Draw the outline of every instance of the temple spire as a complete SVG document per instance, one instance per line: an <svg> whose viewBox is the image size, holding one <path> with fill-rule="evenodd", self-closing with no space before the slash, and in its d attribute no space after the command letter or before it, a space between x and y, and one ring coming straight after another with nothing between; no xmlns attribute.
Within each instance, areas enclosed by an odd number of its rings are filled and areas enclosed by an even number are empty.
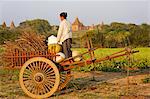
<svg viewBox="0 0 150 99"><path fill-rule="evenodd" d="M14 29L15 27L13 20L10 25L10 29Z"/></svg>
<svg viewBox="0 0 150 99"><path fill-rule="evenodd" d="M75 20L73 23L73 25L83 25L79 20L79 18L77 16Z"/></svg>
<svg viewBox="0 0 150 99"><path fill-rule="evenodd" d="M7 27L5 21L4 21L2 25L3 28L6 28Z"/></svg>

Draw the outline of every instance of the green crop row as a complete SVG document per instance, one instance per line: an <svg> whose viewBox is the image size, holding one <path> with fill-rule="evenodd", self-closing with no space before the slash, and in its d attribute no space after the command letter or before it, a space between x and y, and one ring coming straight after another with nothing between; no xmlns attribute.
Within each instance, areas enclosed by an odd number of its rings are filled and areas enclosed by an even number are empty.
<svg viewBox="0 0 150 99"><path fill-rule="evenodd" d="M118 72L126 70L125 71L128 69L131 70L136 70L145 69L150 67L150 48L136 48L133 50L139 50L139 53L135 53L135 54L131 56L131 60L129 61L125 58L127 57L120 57L116 59L104 61L100 63L96 63L91 65L89 65L82 67L79 69L75 69L73 70L87 71L91 71L95 70L97 71L114 72ZM123 48L101 48L95 51L95 56L97 59L110 55L115 52L117 52L123 50ZM72 50L77 50L81 53L85 52L87 50L83 48L77 48ZM88 59L90 57L87 55L84 56Z"/></svg>

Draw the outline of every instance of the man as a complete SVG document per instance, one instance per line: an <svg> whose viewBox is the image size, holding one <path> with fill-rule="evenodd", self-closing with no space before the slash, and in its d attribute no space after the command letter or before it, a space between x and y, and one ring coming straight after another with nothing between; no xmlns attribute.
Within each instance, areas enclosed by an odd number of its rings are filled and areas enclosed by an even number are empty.
<svg viewBox="0 0 150 99"><path fill-rule="evenodd" d="M68 58L72 56L71 46L72 40L72 32L71 28L72 28L70 23L71 22L67 21L67 13L66 12L62 12L60 15L60 17L61 23L60 23L58 32L57 37L58 44L62 44L63 52L64 53L66 58Z"/></svg>

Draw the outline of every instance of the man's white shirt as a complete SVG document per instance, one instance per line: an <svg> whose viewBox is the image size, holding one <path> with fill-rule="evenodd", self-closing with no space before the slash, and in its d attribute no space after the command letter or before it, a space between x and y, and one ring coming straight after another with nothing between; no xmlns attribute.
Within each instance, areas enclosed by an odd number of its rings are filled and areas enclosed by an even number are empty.
<svg viewBox="0 0 150 99"><path fill-rule="evenodd" d="M63 41L64 42L66 39L71 38L72 38L72 30L71 23L65 19L62 21L61 22L59 26L58 34L57 35L57 40L61 45Z"/></svg>

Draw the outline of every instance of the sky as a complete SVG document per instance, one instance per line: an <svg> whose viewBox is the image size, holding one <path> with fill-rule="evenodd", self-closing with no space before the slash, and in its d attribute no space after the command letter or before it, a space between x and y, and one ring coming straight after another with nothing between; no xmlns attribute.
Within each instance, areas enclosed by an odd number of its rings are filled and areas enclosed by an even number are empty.
<svg viewBox="0 0 150 99"><path fill-rule="evenodd" d="M15 25L19 25L19 23L26 20L39 19L44 19L48 20L50 24L54 25L58 25L60 22L59 18L59 14L64 11L68 13L68 21L73 22L76 17L79 17L80 21L85 25L100 24L103 20L103 22L108 24L112 22L118 22L133 23L138 24L145 23L149 23L150 25L150 0L75 0L47 0L0 0L0 22L1 24L4 20L8 26L12 20L14 21Z"/></svg>

